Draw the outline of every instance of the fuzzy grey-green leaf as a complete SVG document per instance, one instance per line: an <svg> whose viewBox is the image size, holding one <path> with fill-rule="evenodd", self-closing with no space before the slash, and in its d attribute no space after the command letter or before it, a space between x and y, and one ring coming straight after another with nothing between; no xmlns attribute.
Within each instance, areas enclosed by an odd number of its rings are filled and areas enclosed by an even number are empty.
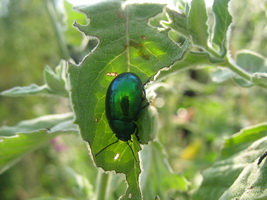
<svg viewBox="0 0 267 200"><path fill-rule="evenodd" d="M39 86L35 84L30 84L32 85L22 87L18 86L4 91L0 93L2 96L17 97L22 96L33 95L48 94L49 92L49 91L46 85L40 86Z"/></svg>
<svg viewBox="0 0 267 200"><path fill-rule="evenodd" d="M133 157L132 153L127 143L121 141L109 147L97 157L94 156L99 150L99 146L105 146L117 140L117 139L110 129L104 114L105 106L105 94L110 83L114 77L108 75L111 73L119 74L123 72L133 72L138 75L143 83L155 75L162 68L171 66L174 62L182 58L188 47L181 47L170 39L167 31L160 31L148 24L150 18L155 16L162 12L164 5L160 4L123 4L117 1L104 2L88 7L83 7L79 9L91 19L89 25L84 26L76 24L79 30L89 36L97 38L99 44L96 49L87 56L79 66L70 65L69 69L71 88L71 97L72 103L76 117L76 122L80 128L83 139L89 143L92 154L97 166L109 171L114 170L118 173L125 173L128 186L126 193L121 199L128 199L130 197L137 200L142 198L139 186L139 175L141 171L139 164ZM135 137L131 137L133 142L129 142L135 154L141 149L140 145ZM150 123L150 119L145 119L146 123Z"/></svg>
<svg viewBox="0 0 267 200"><path fill-rule="evenodd" d="M60 134L77 132L77 127L72 122L73 114L62 114L60 115L53 115L45 116L31 120L27 120L21 122L15 126L11 127L1 127L0 130L0 173L4 172L7 169L15 163L26 154L45 144L53 138Z"/></svg>
<svg viewBox="0 0 267 200"><path fill-rule="evenodd" d="M257 165L259 157L266 151L267 138L266 135L267 127L267 123L262 123L242 130L224 141L224 146L219 157L213 166L203 172L203 182L194 195L194 200L219 199L257 199L262 193L266 192L266 181L262 182L263 179L266 175L266 170L261 172L260 173L259 168L264 169L266 163L264 160L261 164L262 166ZM253 181L247 182L245 178L250 174ZM251 190L251 193L246 194L247 189ZM255 187L251 187L254 183Z"/></svg>
<svg viewBox="0 0 267 200"><path fill-rule="evenodd" d="M209 35L208 36L207 16L205 4L205 0L193 0L191 3L191 8L188 16L185 12L178 12L178 11L167 8L166 7L166 11L168 15L170 20L167 22L162 22L164 25L177 31L186 37L191 36L192 38L193 44L205 49L209 49L207 44Z"/></svg>
<svg viewBox="0 0 267 200"><path fill-rule="evenodd" d="M228 5L230 1L231 0L215 0L212 8L215 18L215 26L214 26L212 42L216 45L218 46L218 51L222 58L226 53L227 32L231 23L232 23L232 18L228 10Z"/></svg>
<svg viewBox="0 0 267 200"><path fill-rule="evenodd" d="M207 44L209 35L208 34L207 18L207 14L204 0L193 0L191 3L191 8L190 13L188 19L190 34L192 37L193 43L205 49L208 49L208 45Z"/></svg>

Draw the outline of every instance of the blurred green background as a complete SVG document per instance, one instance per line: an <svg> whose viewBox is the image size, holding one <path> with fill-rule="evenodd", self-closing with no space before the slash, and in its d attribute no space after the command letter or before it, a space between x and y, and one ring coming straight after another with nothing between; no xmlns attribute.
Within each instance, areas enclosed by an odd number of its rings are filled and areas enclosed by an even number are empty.
<svg viewBox="0 0 267 200"><path fill-rule="evenodd" d="M244 127L266 121L265 103L267 99L267 95L263 93L261 88L242 88L230 80L220 84L212 83L210 75L212 68L207 67L178 73L179 78L171 77L164 81L166 87L160 87L157 91L158 95L155 104L158 108L160 120L159 140L166 149L169 156L169 160L175 172L182 172L192 183L192 189L199 184L199 173L212 164L218 153L224 137L237 132ZM64 56L58 41L58 36L45 0L41 1L19 0L0 0L0 92L15 86L25 86L32 83L43 84L42 72L46 64L54 68ZM68 135L55 138L50 144L27 155L13 167L0 175L0 200L23 200L35 197L46 196L69 197L76 199L82 199L91 192L88 188L90 184L94 185L96 178L96 170L92 163L85 144L78 135ZM232 16L238 16L232 26L232 36L230 42L231 53L233 57L239 49L248 49L256 51L266 57L267 51L266 5L260 0L237 0L232 2L231 9ZM13 125L21 120L34 118L43 115L57 113L63 113L70 110L69 100L46 96L40 97L34 96L14 98L0 96L0 125ZM57 22L72 57L78 56L74 53L81 53L77 47L82 41L81 34L70 26L73 20L81 16L70 10L69 4L65 9L69 17L66 22L63 11L59 0L53 3L56 12Z"/></svg>

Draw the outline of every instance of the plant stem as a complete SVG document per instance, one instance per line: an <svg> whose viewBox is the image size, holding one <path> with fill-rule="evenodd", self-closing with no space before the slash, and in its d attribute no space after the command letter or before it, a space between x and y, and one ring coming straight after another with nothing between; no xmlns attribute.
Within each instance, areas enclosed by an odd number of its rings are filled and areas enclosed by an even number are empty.
<svg viewBox="0 0 267 200"><path fill-rule="evenodd" d="M247 72L241 68L232 60L228 58L225 58L225 61L224 66L227 67L240 76L245 79L249 81L251 81L251 75Z"/></svg>
<svg viewBox="0 0 267 200"><path fill-rule="evenodd" d="M111 174L109 173L104 173L100 170L99 169L96 184L96 199L99 200L108 200L109 198L110 188Z"/></svg>
<svg viewBox="0 0 267 200"><path fill-rule="evenodd" d="M69 51L68 51L66 43L62 32L62 29L59 24L58 21L56 14L55 8L52 1L50 0L44 0L45 6L49 15L52 24L56 35L59 48L63 59L68 60L70 58Z"/></svg>
<svg viewBox="0 0 267 200"><path fill-rule="evenodd" d="M249 81L251 81L251 74L246 71L240 67L230 58L226 56L224 58L223 57L221 61L222 63L223 61L222 66L227 67L240 76L245 79ZM208 50L209 54L210 54L216 59L218 59L218 63L220 61L219 56L213 49L209 48Z"/></svg>

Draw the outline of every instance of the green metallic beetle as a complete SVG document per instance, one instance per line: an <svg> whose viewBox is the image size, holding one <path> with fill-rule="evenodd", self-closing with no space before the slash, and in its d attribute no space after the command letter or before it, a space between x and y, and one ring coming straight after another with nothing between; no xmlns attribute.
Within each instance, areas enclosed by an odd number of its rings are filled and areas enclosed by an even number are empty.
<svg viewBox="0 0 267 200"><path fill-rule="evenodd" d="M134 156L134 154L133 150L127 141L131 140L131 136L134 132L139 141L138 132L138 127L136 122L140 116L142 110L150 104L147 101L144 86L141 81L139 77L135 74L130 72L126 72L119 75L111 82L107 91L106 96L105 109L106 107L106 117L108 121L110 127L113 132L118 140L108 145L98 152L95 156L97 156L107 148L112 145L118 142L119 140L127 142L127 143L131 150ZM136 161L135 155L134 157Z"/></svg>

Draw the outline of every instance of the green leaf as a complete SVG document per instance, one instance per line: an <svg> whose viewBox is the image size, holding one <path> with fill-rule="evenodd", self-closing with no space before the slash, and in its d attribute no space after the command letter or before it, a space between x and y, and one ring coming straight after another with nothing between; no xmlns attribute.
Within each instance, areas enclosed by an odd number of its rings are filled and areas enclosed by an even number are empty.
<svg viewBox="0 0 267 200"><path fill-rule="evenodd" d="M112 72L119 74L123 72L133 72L137 74L144 83L151 77L155 76L160 69L171 65L176 61L181 59L187 47L180 47L168 37L168 32L164 31L159 32L156 28L148 25L149 18L153 17L162 12L163 5L159 4L127 4L122 7L121 2L104 2L88 7L79 8L81 11L90 17L90 24L86 26L75 25L84 33L98 38L99 45L91 54L86 57L79 67L70 65L69 69L71 88L71 94L72 102L76 117L76 122L79 126L83 139L89 143L92 155L97 166L102 168L107 171L115 170L118 173L125 173L128 184L127 192L121 199L126 199L130 197L133 199L141 199L141 195L139 185L139 175L141 171L139 164L139 160L136 162L130 149L126 142L120 141L108 148L96 157L94 155L106 146L117 140L110 128L104 114L105 106L105 94L108 87L114 77L108 75ZM136 156L141 148L135 136L131 137L133 142L129 142ZM151 123L151 119L145 119L146 123Z"/></svg>
<svg viewBox="0 0 267 200"><path fill-rule="evenodd" d="M31 200L75 200L72 198L64 198L50 197L39 197L35 198L28 199Z"/></svg>
<svg viewBox="0 0 267 200"><path fill-rule="evenodd" d="M180 72L180 71L198 66L205 65L211 65L215 64L211 60L209 54L202 52L204 53L194 52L190 52L186 54L185 54L183 58L177 62L172 66L170 68L166 68L160 71L160 73L158 77L157 78L159 79L164 78L167 76Z"/></svg>
<svg viewBox="0 0 267 200"><path fill-rule="evenodd" d="M159 196L157 196L156 195L155 200L161 200Z"/></svg>
<svg viewBox="0 0 267 200"><path fill-rule="evenodd" d="M267 199L267 195L266 192L264 192L265 194L260 195L259 197L255 198L255 200L266 200Z"/></svg>
<svg viewBox="0 0 267 200"><path fill-rule="evenodd" d="M240 132L226 139L220 156L212 167L204 171L203 175L204 177L203 181L200 187L194 195L194 199L200 200L209 199L256 199L264 193L266 194L266 178L267 174L266 167L267 162L263 161L259 167L257 164L259 157L266 151L267 141L266 133L267 129L267 123L263 123L255 126L249 127L240 131ZM244 192L249 190L251 192Z"/></svg>
<svg viewBox="0 0 267 200"><path fill-rule="evenodd" d="M150 105L148 108L149 109L145 109L140 117L139 122L137 124L139 128L138 128L140 143L143 144L148 144L149 141L153 141L155 139L158 132L158 122L159 124L158 118L158 114L156 108ZM147 119L150 119L150 123L147 123Z"/></svg>
<svg viewBox="0 0 267 200"><path fill-rule="evenodd" d="M232 18L228 10L228 4L230 0L215 0L212 8L215 18L215 26L214 26L212 42L216 45L217 45L219 49L219 54L222 56L220 57L224 57L227 51L226 48L227 36L227 32L229 27L232 22Z"/></svg>
<svg viewBox="0 0 267 200"><path fill-rule="evenodd" d="M51 93L58 94L56 95L66 96L67 98L68 94L66 80L66 62L62 61L61 61L59 65L56 67L55 72L48 66L47 65L44 71L44 79L47 86Z"/></svg>
<svg viewBox="0 0 267 200"><path fill-rule="evenodd" d="M261 55L255 52L248 50L241 50L243 51L238 51L236 57L236 64L241 67L248 72L252 73L259 72L267 72L267 67L266 69L265 63L266 59Z"/></svg>
<svg viewBox="0 0 267 200"><path fill-rule="evenodd" d="M46 143L58 135L63 134L67 132L77 132L77 128L72 122L72 115L68 114L62 115L55 115L45 116L31 120L24 121L20 122L17 126L11 127L1 127L0 130L0 173L4 172L7 169L15 163L20 159L26 154L34 150L42 145ZM10 136L4 136L8 134Z"/></svg>
<svg viewBox="0 0 267 200"><path fill-rule="evenodd" d="M6 170L12 165L14 164L26 154L32 151L51 140L54 137L58 135L59 134L48 134L46 130L39 130L41 131L31 132L33 133L23 134L19 133L17 134L13 137L1 137L0 144L0 173L2 173Z"/></svg>
<svg viewBox="0 0 267 200"><path fill-rule="evenodd" d="M258 72L267 72L267 67L266 69L265 63L266 59L262 56L252 51L246 50L241 50L243 51L239 51L236 56L236 64L251 74L251 75ZM252 81L244 80L243 78L236 76L235 75L234 79L240 86L245 87L249 87L253 85L253 79ZM256 77L254 77L254 81L258 82L256 80L258 76Z"/></svg>
<svg viewBox="0 0 267 200"><path fill-rule="evenodd" d="M179 12L183 13L187 16L188 16L190 12L191 2L182 0L178 0L177 3L177 7L179 11Z"/></svg>
<svg viewBox="0 0 267 200"><path fill-rule="evenodd" d="M218 67L215 69L210 73L212 80L213 81L217 83L221 83L225 81L234 76L234 74L230 69L222 67Z"/></svg>
<svg viewBox="0 0 267 200"><path fill-rule="evenodd" d="M216 82L222 82L230 78L233 78L236 82L239 85L243 87L249 87L255 84L265 87L265 72L267 72L267 69L265 65L266 61L266 59L261 55L249 50L241 50L243 51L238 51L236 57L236 64L247 72L251 74L252 78L251 80L247 80L239 76L229 69L227 68L218 68L213 71L211 75L212 75L212 79Z"/></svg>
<svg viewBox="0 0 267 200"><path fill-rule="evenodd" d="M73 10L73 5L67 1L64 1L64 6L66 13L66 21L67 29L64 33L65 37L66 37L66 41L72 45L76 46L80 45L83 39L82 34L78 32L72 27L74 22L75 21L80 23L81 24L86 24L86 20L83 14L82 14Z"/></svg>
<svg viewBox="0 0 267 200"><path fill-rule="evenodd" d="M20 87L20 86L12 88L8 90L6 90L0 93L2 96L17 97L22 96L33 95L48 94L49 92L49 91L46 85L40 86L39 86L35 84L31 84L31 85L23 87Z"/></svg>
<svg viewBox="0 0 267 200"><path fill-rule="evenodd" d="M191 8L188 16L184 13L180 13L174 10L169 9L171 8L166 8L166 11L169 17L170 21L168 22L162 22L165 26L169 27L179 32L186 37L191 36L194 44L205 49L208 49L207 43L209 35L208 36L207 16L205 4L205 0L193 0L191 3Z"/></svg>
<svg viewBox="0 0 267 200"><path fill-rule="evenodd" d="M55 72L49 67L47 66L44 70L44 79L46 84L41 86L35 85L37 84L32 84L28 86L22 87L15 87L5 91L1 92L0 95L4 96L15 97L25 96L32 95L38 95L51 94L66 97L68 97L68 90L66 76L66 69L67 65L65 61L61 61L59 65L56 68Z"/></svg>
<svg viewBox="0 0 267 200"><path fill-rule="evenodd" d="M204 0L193 0L191 3L191 7L189 16L188 21L189 26L190 34L192 37L194 44L198 46L205 48L203 49L208 49L207 43L208 39L208 35L207 16L206 9Z"/></svg>
<svg viewBox="0 0 267 200"><path fill-rule="evenodd" d="M74 196L81 197L87 199L94 199L95 196L92 184L89 182L88 177L85 176L78 173L73 169L69 167L66 167L66 174L70 176L70 182L71 184L75 194L78 194Z"/></svg>
<svg viewBox="0 0 267 200"><path fill-rule="evenodd" d="M62 114L48 115L29 120L25 120L20 122L16 125L11 127L9 126L2 126L0 129L0 136L12 136L19 132L30 132L42 129L50 129L62 130L66 128L67 126L61 123L70 122L73 118L73 114L71 113L65 113L67 114ZM56 127L60 124L63 127Z"/></svg>
<svg viewBox="0 0 267 200"><path fill-rule="evenodd" d="M183 12L178 12L167 7L166 8L165 10L169 17L169 21L162 21L161 23L167 27L177 31L178 32L184 36L187 37L191 34L190 33L188 26L188 20L187 15Z"/></svg>
<svg viewBox="0 0 267 200"><path fill-rule="evenodd" d="M228 190L224 192L225 193L221 196L220 200L227 199L257 199L267 195L267 185L266 181L267 177L267 167L266 163L260 167L254 162L244 167L244 168L235 181ZM267 138L265 138L265 142L262 141L261 145L267 145Z"/></svg>
<svg viewBox="0 0 267 200"><path fill-rule="evenodd" d="M160 199L173 199L167 195L170 190L183 191L188 190L189 182L181 175L173 173L169 164L167 160L167 157L161 145L157 142L152 142L149 146L145 146L141 153L142 159L142 167L144 171L141 175L141 187L144 195L144 199L154 199L157 194Z"/></svg>
<svg viewBox="0 0 267 200"><path fill-rule="evenodd" d="M264 86L262 87L267 87L267 73L259 73L261 72L252 74L252 82L257 85Z"/></svg>
<svg viewBox="0 0 267 200"><path fill-rule="evenodd" d="M265 136L266 136L267 124L267 123L263 123L261 124L243 129L239 132L231 137L227 139L225 139L224 143L224 147L221 152L220 159L226 159L230 157L234 154L237 154L240 150L245 149L253 142Z"/></svg>

